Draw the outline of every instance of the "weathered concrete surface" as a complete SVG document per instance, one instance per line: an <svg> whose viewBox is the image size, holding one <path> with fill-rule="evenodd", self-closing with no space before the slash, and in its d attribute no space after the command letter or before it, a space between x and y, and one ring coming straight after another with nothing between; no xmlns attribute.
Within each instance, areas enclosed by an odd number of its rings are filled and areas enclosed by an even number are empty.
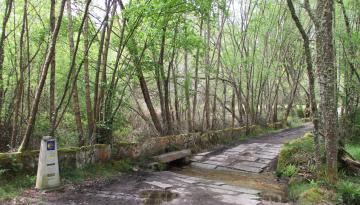
<svg viewBox="0 0 360 205"><path fill-rule="evenodd" d="M164 163L168 163L173 161L185 158L190 156L191 154L191 150L187 149L185 150L171 152L164 154L153 157L154 160L158 162Z"/></svg>
<svg viewBox="0 0 360 205"><path fill-rule="evenodd" d="M127 174L115 179L105 185L97 184L87 187L76 188L76 190L65 190L64 193L57 192L45 194L37 198L41 201L32 199L27 200L25 204L46 204L53 205L62 204L67 205L80 204L99 205L103 204L110 205L140 205L142 204L149 205L217 205L221 204L228 205L255 205L260 204L261 198L259 195L260 191L253 189L229 185L219 181L197 178L166 171L161 172L147 173L141 173L141 176L132 174Z"/></svg>
<svg viewBox="0 0 360 205"><path fill-rule="evenodd" d="M291 139L302 136L306 132L311 130L311 124L307 124L300 128L289 130L284 131L270 135L266 138L254 139L249 140L243 144L240 144L232 148L226 149L221 152L217 152L213 154L211 152L201 153L194 155L191 159L191 166L196 168L209 169L224 170L231 171L242 171L255 173L259 173L265 170L276 158L280 151L283 144Z"/></svg>
<svg viewBox="0 0 360 205"><path fill-rule="evenodd" d="M271 162L275 159L279 153L282 146L281 144L257 143L253 143L249 144L242 144L230 149L224 151L215 155L204 155L202 154L193 156L191 159L193 161L191 165L198 168L212 169L227 170L235 170L251 172L258 173L262 172L265 168L269 166Z"/></svg>

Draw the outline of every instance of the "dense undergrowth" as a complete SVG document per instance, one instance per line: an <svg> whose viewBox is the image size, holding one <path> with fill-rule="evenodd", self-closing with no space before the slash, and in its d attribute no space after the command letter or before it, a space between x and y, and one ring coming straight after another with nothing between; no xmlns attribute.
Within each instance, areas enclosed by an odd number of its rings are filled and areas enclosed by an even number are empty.
<svg viewBox="0 0 360 205"><path fill-rule="evenodd" d="M277 170L277 174L282 177L289 179L289 187L288 194L290 200L294 201L298 204L335 204L360 205L360 177L351 176L347 174L346 170L340 170L339 182L336 184L331 184L327 182L325 168L323 164L318 167L315 164L313 134L307 133L304 137L291 141L284 146L279 156ZM346 150L357 159L360 160L360 144L355 143L346 145ZM325 156L324 147L321 147L321 159L324 164L325 161Z"/></svg>

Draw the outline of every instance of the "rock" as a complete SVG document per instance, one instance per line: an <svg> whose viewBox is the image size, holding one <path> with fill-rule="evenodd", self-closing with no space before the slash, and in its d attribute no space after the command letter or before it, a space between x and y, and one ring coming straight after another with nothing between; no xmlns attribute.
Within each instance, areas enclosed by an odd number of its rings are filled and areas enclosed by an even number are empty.
<svg viewBox="0 0 360 205"><path fill-rule="evenodd" d="M162 182L154 181L146 181L145 183L153 185L159 187L163 189L167 189L173 187L172 185L163 183Z"/></svg>
<svg viewBox="0 0 360 205"><path fill-rule="evenodd" d="M240 163L236 164L233 166L230 167L238 170L250 172L259 173L263 170L263 168L253 167L244 165Z"/></svg>
<svg viewBox="0 0 360 205"><path fill-rule="evenodd" d="M168 163L173 161L185 158L190 156L191 154L191 150L187 149L188 150L184 150L171 152L164 154L153 157L154 160L158 162L164 163Z"/></svg>

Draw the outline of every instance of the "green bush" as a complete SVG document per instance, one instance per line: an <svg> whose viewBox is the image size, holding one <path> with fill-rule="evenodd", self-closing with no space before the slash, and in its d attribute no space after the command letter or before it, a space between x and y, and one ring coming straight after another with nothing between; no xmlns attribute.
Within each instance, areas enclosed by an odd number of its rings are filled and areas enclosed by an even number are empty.
<svg viewBox="0 0 360 205"><path fill-rule="evenodd" d="M296 201L300 196L303 193L310 189L317 187L317 184L315 183L302 182L300 183L293 183L289 185L288 192L289 192L288 194L289 200Z"/></svg>
<svg viewBox="0 0 360 205"><path fill-rule="evenodd" d="M315 163L311 163L314 158L314 149L313 136L311 133L307 133L301 138L297 139L285 144L281 151L279 155L278 160L277 170L281 173L285 171L286 167L290 165L294 165L295 167L302 166L310 167L310 166Z"/></svg>
<svg viewBox="0 0 360 205"><path fill-rule="evenodd" d="M288 165L288 167L287 165L283 171L282 170L282 175L287 177L291 177L295 175L298 171L298 168L296 166L292 165Z"/></svg>
<svg viewBox="0 0 360 205"><path fill-rule="evenodd" d="M360 160L360 144L350 144L346 145L346 151L348 151L352 156L358 160Z"/></svg>
<svg viewBox="0 0 360 205"><path fill-rule="evenodd" d="M18 195L25 189L35 185L36 177L34 176L25 175L21 175L10 179L8 178L1 178L0 176L0 200L5 199L11 198Z"/></svg>
<svg viewBox="0 0 360 205"><path fill-rule="evenodd" d="M7 169L0 169L0 178L9 170Z"/></svg>
<svg viewBox="0 0 360 205"><path fill-rule="evenodd" d="M338 200L339 203L350 205L360 205L360 184L356 184L352 182L348 181L344 181L340 183L339 184L337 188Z"/></svg>
<svg viewBox="0 0 360 205"><path fill-rule="evenodd" d="M319 187L313 187L301 193L297 202L297 204L302 205L308 205L313 204L313 205L317 204L321 204L324 200L326 200L325 194L326 194L324 190L323 190Z"/></svg>
<svg viewBox="0 0 360 205"><path fill-rule="evenodd" d="M303 109L302 108L298 108L297 110L296 108L296 113L299 118L304 118L305 117L305 113Z"/></svg>

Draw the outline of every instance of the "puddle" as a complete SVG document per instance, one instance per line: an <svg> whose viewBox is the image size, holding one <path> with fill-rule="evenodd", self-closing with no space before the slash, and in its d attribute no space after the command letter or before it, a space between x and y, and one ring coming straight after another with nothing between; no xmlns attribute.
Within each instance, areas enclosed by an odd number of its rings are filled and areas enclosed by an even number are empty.
<svg viewBox="0 0 360 205"><path fill-rule="evenodd" d="M256 189L262 191L261 195L263 200L271 201L276 202L287 202L287 183L279 181L277 177L273 173L269 172L265 172L260 174L244 172L225 171L211 170L200 169L194 168L188 166L181 169L175 169L170 171L189 176L202 178L210 180L215 180L222 181L230 185L238 186Z"/></svg>
<svg viewBox="0 0 360 205"><path fill-rule="evenodd" d="M178 197L179 195L176 193L172 193L171 191L165 190L143 190L142 192L141 190L140 197L144 199L145 199L144 202L145 205L159 205L163 203L164 202L168 202Z"/></svg>

